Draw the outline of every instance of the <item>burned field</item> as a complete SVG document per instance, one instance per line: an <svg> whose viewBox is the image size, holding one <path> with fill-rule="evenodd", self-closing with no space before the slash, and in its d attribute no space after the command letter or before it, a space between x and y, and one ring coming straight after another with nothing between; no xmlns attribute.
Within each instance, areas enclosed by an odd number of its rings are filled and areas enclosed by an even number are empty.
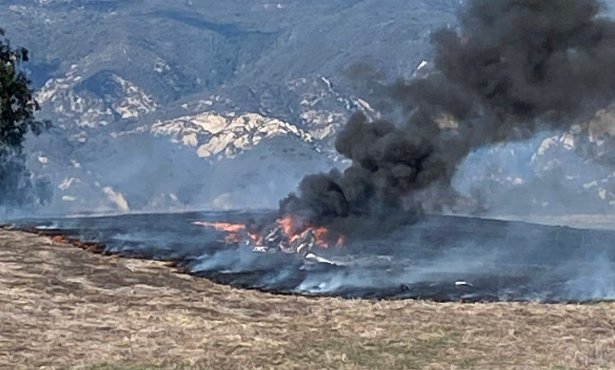
<svg viewBox="0 0 615 370"><path fill-rule="evenodd" d="M162 263L96 255L47 238L21 232L0 230L0 365L0 369L63 368L103 369L274 368L305 369L404 369L497 368L568 369L613 368L615 361L614 345L615 307L609 303L577 305L547 305L532 303L495 303L473 304L442 303L408 300L383 301L285 296L236 289L173 271Z"/></svg>
<svg viewBox="0 0 615 370"><path fill-rule="evenodd" d="M163 261L173 261L176 266L187 273L231 286L282 294L352 298L396 299L422 299L444 302L476 302L535 301L548 303L601 301L615 298L615 248L612 243L615 232L543 226L523 223L456 217L430 217L393 233L385 238L347 240L344 245L321 246L311 245L309 251L302 253L287 253L251 245L249 241L228 242L228 233L199 225L204 219L211 223L243 223L271 217L268 213L203 213L140 215L94 218L23 221L23 225L35 225L40 233L60 233L68 239L97 243L98 252Z"/></svg>

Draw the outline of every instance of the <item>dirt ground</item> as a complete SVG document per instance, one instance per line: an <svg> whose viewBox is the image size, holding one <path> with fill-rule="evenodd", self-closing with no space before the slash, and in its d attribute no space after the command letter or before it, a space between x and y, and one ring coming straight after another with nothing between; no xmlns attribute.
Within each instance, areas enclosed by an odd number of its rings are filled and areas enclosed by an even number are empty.
<svg viewBox="0 0 615 370"><path fill-rule="evenodd" d="M292 369L495 369L508 368L531 369L615 369L615 304L575 305L503 304L444 304L410 301L386 302L277 296L258 292L238 290L177 273L161 263L100 256L38 236L14 231L0 231L0 369L36 368L129 369L253 369L287 368Z"/></svg>

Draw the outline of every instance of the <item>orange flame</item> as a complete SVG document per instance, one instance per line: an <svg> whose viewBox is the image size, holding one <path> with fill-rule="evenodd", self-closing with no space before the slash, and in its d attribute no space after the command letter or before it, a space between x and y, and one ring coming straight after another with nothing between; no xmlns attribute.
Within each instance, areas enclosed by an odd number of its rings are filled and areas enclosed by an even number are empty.
<svg viewBox="0 0 615 370"><path fill-rule="evenodd" d="M236 224L224 222L202 222L193 222L194 225L202 226L215 229L215 230L227 233L227 234L224 238L224 242L227 244L237 244L241 242L242 238L239 234L243 232L247 229L246 225L242 224Z"/></svg>
<svg viewBox="0 0 615 370"><path fill-rule="evenodd" d="M307 226L300 222L298 222L290 215L284 216L286 217L281 218L276 221L277 225L281 228L282 232L286 235L291 243L301 237L302 233L308 230L312 230L316 239L316 246L323 248L329 248L332 243L330 230L323 226ZM346 240L345 236L340 235L335 245L340 247L344 245Z"/></svg>
<svg viewBox="0 0 615 370"><path fill-rule="evenodd" d="M291 216L284 216L286 217L282 218L276 220L276 224L280 227L283 233L290 238L294 236L294 237L298 237L298 233L295 232L295 222Z"/></svg>
<svg viewBox="0 0 615 370"><path fill-rule="evenodd" d="M311 230L316 240L315 245L321 248L328 248L332 246L341 247L346 244L346 237L340 234L334 244L336 234L330 232L330 230L323 226L308 226L289 215L276 220L276 224L289 242L291 243L299 239L305 231ZM225 243L230 244L236 244L245 241L249 241L251 245L262 246L264 237L260 232L251 230L247 225L243 224L223 222L213 222L199 221L192 224L212 228L218 231L227 233L224 239Z"/></svg>
<svg viewBox="0 0 615 370"><path fill-rule="evenodd" d="M202 222L198 221L192 224L212 228L216 230L231 233L238 233L242 231L246 230L246 225L242 224L237 224L222 222Z"/></svg>

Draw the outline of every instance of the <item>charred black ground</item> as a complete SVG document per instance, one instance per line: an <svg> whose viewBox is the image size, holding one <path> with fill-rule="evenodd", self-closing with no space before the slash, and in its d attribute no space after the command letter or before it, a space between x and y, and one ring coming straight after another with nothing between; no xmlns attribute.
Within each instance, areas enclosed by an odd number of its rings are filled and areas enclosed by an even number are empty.
<svg viewBox="0 0 615 370"><path fill-rule="evenodd" d="M353 115L336 139L336 150L353 162L346 170L308 176L302 181L297 192L281 202L281 213L297 215L310 224L333 226L350 233L390 230L400 224L415 221L423 208L417 193L426 188L436 188L433 194L442 206L456 199L449 183L460 162L473 150L490 144L526 139L543 130L564 130L588 117L611 101L615 88L615 22L600 16L601 3L595 0L469 0L459 14L459 29L443 29L434 33L432 39L435 52L435 70L425 78L399 83L384 90L405 112L406 122L394 122L383 119L372 121L362 114Z"/></svg>
<svg viewBox="0 0 615 370"><path fill-rule="evenodd" d="M95 252L161 260L172 260L190 273L233 286L285 294L395 299L416 298L444 301L505 301L580 302L615 299L615 248L612 243L615 232L586 230L469 218L428 216L416 223L399 229L385 237L347 241L346 247L314 250L315 254L333 263L321 263L306 259L300 254L258 253L248 246L232 246L224 242L224 233L191 224L202 220L240 222L272 218L272 213L192 213L186 214L134 215L113 217L47 220L26 220L21 223L58 230L69 237L99 244L82 244L97 246Z"/></svg>

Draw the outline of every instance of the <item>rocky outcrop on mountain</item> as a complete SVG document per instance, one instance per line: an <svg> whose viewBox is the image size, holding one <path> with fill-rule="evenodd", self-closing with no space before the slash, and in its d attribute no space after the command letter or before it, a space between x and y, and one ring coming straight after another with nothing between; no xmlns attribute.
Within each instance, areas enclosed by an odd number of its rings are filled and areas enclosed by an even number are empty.
<svg viewBox="0 0 615 370"><path fill-rule="evenodd" d="M144 115L155 112L158 106L153 97L145 93L142 89L118 75L109 71L101 71L88 78L84 79L77 65L72 65L69 71L62 77L48 80L38 93L36 97L38 102L44 107L47 114L55 117L56 121L65 127L76 128L95 128L99 126L104 126L124 120L137 120Z"/></svg>
<svg viewBox="0 0 615 370"><path fill-rule="evenodd" d="M188 116L154 124L151 128L151 132L156 136L167 135L175 141L189 147L195 148L199 157L214 159L232 158L244 151L254 148L264 140L281 136L292 136L297 140L307 144L313 144L314 140L309 134L292 124L253 113L238 115L234 113L222 114L207 112L192 117Z"/></svg>

